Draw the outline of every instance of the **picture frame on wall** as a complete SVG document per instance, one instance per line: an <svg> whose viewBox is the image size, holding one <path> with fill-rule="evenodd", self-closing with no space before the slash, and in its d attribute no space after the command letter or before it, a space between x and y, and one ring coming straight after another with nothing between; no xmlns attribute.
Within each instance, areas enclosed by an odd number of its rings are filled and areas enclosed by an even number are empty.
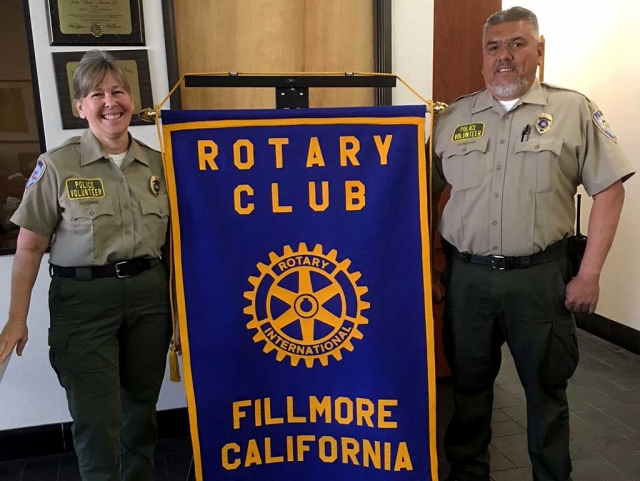
<svg viewBox="0 0 640 481"><path fill-rule="evenodd" d="M26 184L33 172L41 152L40 142L37 140L33 142L25 141L13 142L0 142L0 256L4 249L15 247L15 241L19 227L10 223L10 218L17 209L23 196Z"/></svg>
<svg viewBox="0 0 640 481"><path fill-rule="evenodd" d="M77 46L81 45L96 46L145 46L143 13L142 0L46 0L49 31L50 45Z"/></svg>
<svg viewBox="0 0 640 481"><path fill-rule="evenodd" d="M131 121L131 125L150 125L136 115L143 109L154 106L149 67L148 54L146 50L109 50L123 69L131 87L134 101L134 114ZM52 53L63 129L71 129L86 128L88 125L86 120L80 118L75 106L72 81L74 73L85 51L78 52L56 52Z"/></svg>
<svg viewBox="0 0 640 481"><path fill-rule="evenodd" d="M0 142L13 142L38 141L38 128L36 118L33 85L32 80L0 80L0 104L3 109L4 115L0 116Z"/></svg>

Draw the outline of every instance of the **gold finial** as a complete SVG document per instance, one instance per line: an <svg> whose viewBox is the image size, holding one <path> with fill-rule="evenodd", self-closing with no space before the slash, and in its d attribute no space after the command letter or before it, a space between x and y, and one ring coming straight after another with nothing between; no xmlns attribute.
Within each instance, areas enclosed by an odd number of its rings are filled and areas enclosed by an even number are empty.
<svg viewBox="0 0 640 481"><path fill-rule="evenodd" d="M139 114L139 118L147 122L155 122L156 118L156 113L154 109L150 108L144 108Z"/></svg>
<svg viewBox="0 0 640 481"><path fill-rule="evenodd" d="M434 104L433 113L437 116L438 116L442 114L447 110L448 106L449 105L443 102L435 102Z"/></svg>

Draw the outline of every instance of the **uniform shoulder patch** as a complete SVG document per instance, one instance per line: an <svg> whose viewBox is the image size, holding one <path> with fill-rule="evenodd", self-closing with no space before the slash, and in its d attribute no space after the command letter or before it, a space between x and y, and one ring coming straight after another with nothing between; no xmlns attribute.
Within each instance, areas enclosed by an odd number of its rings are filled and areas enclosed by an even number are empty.
<svg viewBox="0 0 640 481"><path fill-rule="evenodd" d="M556 90L560 90L564 91L571 92L578 94L584 97L586 97L584 94L576 90L553 84L546 82L544 82L540 83L546 87L551 88Z"/></svg>
<svg viewBox="0 0 640 481"><path fill-rule="evenodd" d="M26 190L35 185L39 181L46 170L47 166L45 162L42 158L39 158L36 163L36 165L26 185L25 190Z"/></svg>
<svg viewBox="0 0 640 481"><path fill-rule="evenodd" d="M616 135L612 132L611 128L607 121L605 120L604 115L601 110L596 110L592 116L592 118L595 124L599 129L603 133L612 140L617 143L617 139Z"/></svg>
<svg viewBox="0 0 640 481"><path fill-rule="evenodd" d="M137 139L134 139L139 145L154 152L159 153L160 153L160 151L154 148L153 148Z"/></svg>
<svg viewBox="0 0 640 481"><path fill-rule="evenodd" d="M453 103L454 103L462 99L475 96L481 93L487 89L481 89L481 90L471 93L463 95L455 99Z"/></svg>
<svg viewBox="0 0 640 481"><path fill-rule="evenodd" d="M71 137L64 142L60 145L50 150L46 153L51 154L60 150L70 145L79 144L80 144L81 137L79 136L73 136L75 137Z"/></svg>

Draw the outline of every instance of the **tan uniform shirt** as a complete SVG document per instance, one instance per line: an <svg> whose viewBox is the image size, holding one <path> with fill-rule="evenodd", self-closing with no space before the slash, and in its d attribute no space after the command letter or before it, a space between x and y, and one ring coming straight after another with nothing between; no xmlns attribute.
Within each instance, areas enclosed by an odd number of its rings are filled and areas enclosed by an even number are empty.
<svg viewBox="0 0 640 481"><path fill-rule="evenodd" d="M460 251L480 255L520 256L533 254L574 233L575 212L574 199L578 185L582 183L589 195L597 194L619 180L625 180L635 173L633 168L622 152L597 106L582 94L546 84L541 84L536 80L530 89L508 113L487 89L462 98L453 103L436 124L434 136L434 191L440 192L448 182L452 187L451 197L446 206L439 226L442 236Z"/></svg>
<svg viewBox="0 0 640 481"><path fill-rule="evenodd" d="M27 187L21 204L11 220L15 224L48 238L53 237L49 263L66 267L98 265L140 257L154 258L160 256L160 249L165 242L169 212L168 199L161 157L158 152L131 138L129 150L120 168L112 161L108 159L96 138L89 129L82 137L73 137L62 145L42 155Z"/></svg>

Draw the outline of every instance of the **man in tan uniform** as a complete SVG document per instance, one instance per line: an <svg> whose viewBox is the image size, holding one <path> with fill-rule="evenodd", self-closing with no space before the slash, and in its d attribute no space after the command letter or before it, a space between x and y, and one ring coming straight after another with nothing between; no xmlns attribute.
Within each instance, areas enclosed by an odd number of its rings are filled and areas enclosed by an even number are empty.
<svg viewBox="0 0 640 481"><path fill-rule="evenodd" d="M490 442L493 384L500 368L502 343L508 343L527 397L528 439L534 481L570 481L569 416L566 394L567 382L577 367L578 353L573 312L594 312L598 301L600 272L614 237L624 199L623 182L634 173L601 111L588 98L576 92L538 82L535 72L543 56L536 15L524 8L516 7L492 15L485 24L483 44L483 73L487 89L457 100L437 122L434 137L434 205L438 205L440 193L447 183L453 187L439 226L447 254L447 267L442 280L447 289L445 316L445 350L453 372L455 411L445 437L446 455L452 466L450 481L489 481L490 475L488 446ZM593 198L586 252L578 275L572 279L568 248L575 220L574 196L580 183ZM438 286L434 287L434 298L440 297Z"/></svg>

